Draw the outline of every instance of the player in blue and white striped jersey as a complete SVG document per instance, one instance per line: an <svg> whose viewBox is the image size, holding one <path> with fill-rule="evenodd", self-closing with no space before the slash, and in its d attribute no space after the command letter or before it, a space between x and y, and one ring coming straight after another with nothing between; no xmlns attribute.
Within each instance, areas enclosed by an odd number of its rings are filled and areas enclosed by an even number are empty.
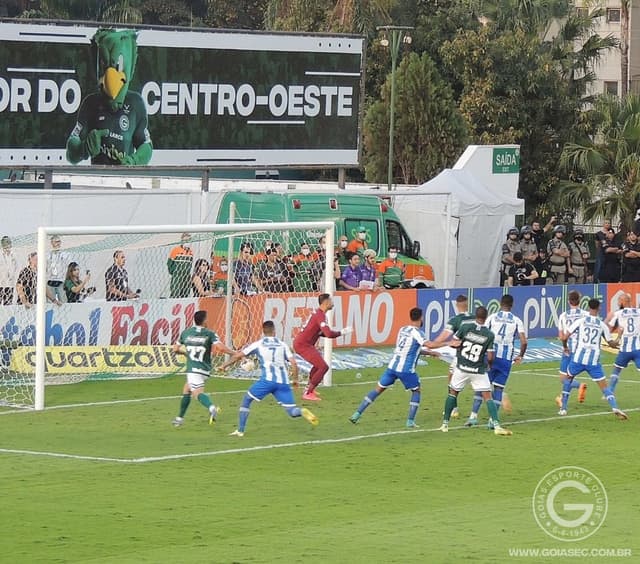
<svg viewBox="0 0 640 564"><path fill-rule="evenodd" d="M296 418L301 416L314 426L318 424L318 419L309 409L297 407L288 376L288 366L291 366L293 380L297 383L298 369L295 358L289 346L275 336L275 326L273 322L268 320L263 323L263 338L247 346L243 350L236 353L226 362L221 366L223 370L239 360L248 356L254 356L258 359L261 371L260 379L251 386L242 401L239 411L239 419L238 428L231 435L243 437L245 430L251 404L254 400L259 402L271 393L291 417Z"/></svg>
<svg viewBox="0 0 640 564"><path fill-rule="evenodd" d="M527 338L522 320L511 312L513 305L513 296L506 294L501 299L501 310L488 316L485 326L494 334L494 359L488 372L488 376L492 386L492 398L497 410L502 406L504 389L510 374L512 363L521 363L527 348ZM472 410L465 426L470 427L478 424L477 416L483 400L481 392L475 391ZM515 340L516 336L520 339L520 349L518 355L515 355Z"/></svg>
<svg viewBox="0 0 640 564"><path fill-rule="evenodd" d="M580 304L581 294L576 290L571 290L568 295L569 309L561 313L558 319L558 338L562 340L562 335L567 332L568 328L577 320L588 315L588 312L580 308ZM562 408L562 400L565 380L567 380L567 370L574 350L576 345L576 336L572 335L569 339L568 344L568 348L564 350L561 360L559 372L561 383L561 392L555 399L558 408ZM578 388L578 401L581 403L585 401L587 385L576 380L571 380L571 389Z"/></svg>
<svg viewBox="0 0 640 564"><path fill-rule="evenodd" d="M640 370L640 309L631 307L632 303L631 296L625 293L621 296L620 301L621 309L615 312L608 325L613 329L617 325L621 333L620 349L614 362L614 367L609 382L610 389L614 392L621 372L632 360L635 364L637 369Z"/></svg>
<svg viewBox="0 0 640 564"><path fill-rule="evenodd" d="M416 372L416 365L423 346L426 342L425 334L420 328L423 322L423 313L421 309L416 307L411 309L409 313L410 319L410 324L401 328L398 333L395 348L387 368L381 377L375 389L370 391L364 398L357 410L349 419L354 424L358 423L363 413L386 389L390 387L399 379L407 390L411 391L408 416L406 424L407 428L416 428L415 419L421 396L420 387L420 380Z"/></svg>
<svg viewBox="0 0 640 564"><path fill-rule="evenodd" d="M567 379L564 384L563 390L562 405L558 415L566 415L568 401L571 389L571 381L581 372L586 371L591 377L593 381L597 383L616 416L621 419L627 419L626 414L618 408L617 402L612 390L608 387L600 359L600 343L603 336L612 347L615 343L608 327L598 316L600 301L592 298L589 302L589 313L586 317L576 320L562 335L563 348L568 349L568 339L572 334L576 334L576 346L567 370Z"/></svg>

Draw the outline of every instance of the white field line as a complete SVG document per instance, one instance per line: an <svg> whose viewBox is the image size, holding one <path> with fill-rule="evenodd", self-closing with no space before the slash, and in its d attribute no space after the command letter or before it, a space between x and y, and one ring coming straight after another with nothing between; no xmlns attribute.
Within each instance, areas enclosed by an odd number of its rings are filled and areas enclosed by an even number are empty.
<svg viewBox="0 0 640 564"><path fill-rule="evenodd" d="M240 454L260 451L314 445L337 444L390 436L414 433L437 432L438 428L402 430L383 432L332 439L324 439L253 446L201 452L159 456L155 457L123 458L98 457L63 453L0 448L0 453L81 460L100 462L111 462L129 464L134 464L169 461L232 454ZM612 415L611 410L593 413L530 419L510 422L508 426L582 418L597 416ZM463 424L455 427L450 427L450 431L457 431L466 429ZM624 410L628 412L635 412L640 411L640 407Z"/></svg>
<svg viewBox="0 0 640 564"><path fill-rule="evenodd" d="M120 404L139 403L150 401L158 401L175 400L181 396L164 396L95 402L90 402L71 404L66 404L55 406L47 407L46 411L87 407L111 406ZM542 376L549 378L559 378L557 372L548 373L533 369L520 369L513 372L511 376L526 375ZM375 385L377 381L360 380L353 382L346 382L335 385L337 387L344 387L368 385ZM32 413L33 409L15 409L6 411L0 412L0 416L15 415L28 413ZM245 393L247 388L239 390L233 390L209 392L209 395L229 395ZM442 375L420 377L422 381L433 380L437 380L447 378L446 374ZM622 379L618 382L627 384L629 383L640 384L640 380ZM612 364L602 366L613 366Z"/></svg>

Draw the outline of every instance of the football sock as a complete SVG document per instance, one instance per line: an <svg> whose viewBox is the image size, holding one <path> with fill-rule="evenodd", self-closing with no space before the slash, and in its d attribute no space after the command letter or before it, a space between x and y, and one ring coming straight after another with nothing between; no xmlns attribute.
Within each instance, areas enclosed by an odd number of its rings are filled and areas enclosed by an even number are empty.
<svg viewBox="0 0 640 564"><path fill-rule="evenodd" d="M571 381L570 389L578 389L580 385L580 381L571 378L570 383ZM564 384L567 380L566 376L563 377L562 383L561 394L564 389Z"/></svg>
<svg viewBox="0 0 640 564"><path fill-rule="evenodd" d="M497 407L493 399L490 399L486 401L487 407L490 416L490 420L496 425L500 425Z"/></svg>
<svg viewBox="0 0 640 564"><path fill-rule="evenodd" d="M364 398L357 410L361 414L368 408L370 404L374 402L380 394L375 388L369 392Z"/></svg>
<svg viewBox="0 0 640 564"><path fill-rule="evenodd" d="M503 393L503 388L495 385L492 394L492 398L496 407L496 410L499 410L501 406Z"/></svg>
<svg viewBox="0 0 640 564"><path fill-rule="evenodd" d="M609 384L608 388L609 387L612 392L614 392L618 382L620 373L621 371L618 367L614 366L614 369L610 377Z"/></svg>
<svg viewBox="0 0 640 564"><path fill-rule="evenodd" d="M606 399L612 409L617 409L618 407L616 399L614 394L610 387L605 387L602 391L603 395Z"/></svg>
<svg viewBox="0 0 640 564"><path fill-rule="evenodd" d="M286 410L289 416L294 418L299 417L302 415L302 409L296 406L292 406L294 407L287 407Z"/></svg>
<svg viewBox="0 0 640 564"><path fill-rule="evenodd" d="M472 407L472 414L477 414L479 411L483 401L482 396L480 392L475 392Z"/></svg>
<svg viewBox="0 0 640 564"><path fill-rule="evenodd" d="M181 400L180 404L179 417L183 418L190 404L191 400L191 394L189 393L187 394L183 394Z"/></svg>
<svg viewBox="0 0 640 564"><path fill-rule="evenodd" d="M452 412L455 407L457 407L457 396L448 393L445 403L444 408L444 412L443 421L448 423Z"/></svg>
<svg viewBox="0 0 640 564"><path fill-rule="evenodd" d="M408 420L414 420L420 403L421 395L421 391L412 391L412 393L409 405Z"/></svg>
<svg viewBox="0 0 640 564"><path fill-rule="evenodd" d="M250 411L250 406L253 400L248 394L244 395L241 405L239 409L239 416L238 431L244 432L249 415Z"/></svg>
<svg viewBox="0 0 640 564"><path fill-rule="evenodd" d="M197 397L197 399L202 405L208 409L214 404L212 402L208 395L204 393L200 393Z"/></svg>
<svg viewBox="0 0 640 564"><path fill-rule="evenodd" d="M566 410L568 403L571 390L573 387L573 377L572 379L568 379L564 381L563 385L562 396L562 405L561 409Z"/></svg>

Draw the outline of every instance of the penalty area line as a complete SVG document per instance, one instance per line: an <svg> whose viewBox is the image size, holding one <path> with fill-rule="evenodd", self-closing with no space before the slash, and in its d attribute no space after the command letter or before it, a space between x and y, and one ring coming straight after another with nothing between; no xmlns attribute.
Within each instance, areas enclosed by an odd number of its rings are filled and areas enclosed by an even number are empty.
<svg viewBox="0 0 640 564"><path fill-rule="evenodd" d="M318 439L312 440L233 448L211 451L189 453L147 457L129 458L120 458L70 454L66 453L0 448L0 454L11 454L80 460L100 462L112 462L124 464L139 464L160 462L234 454L240 454L286 448L291 448L303 446L316 446L354 442L369 439L416 433L433 433L438 432L440 428L431 428L427 429L407 429L358 435L347 437L328 439ZM611 410L593 413L528 419L510 422L509 426L540 423L552 421L562 421L572 419L587 418L595 416L612 416ZM467 429L463 424L454 427L450 427L448 431L458 431ZM628 412L640 412L640 407L624 410Z"/></svg>

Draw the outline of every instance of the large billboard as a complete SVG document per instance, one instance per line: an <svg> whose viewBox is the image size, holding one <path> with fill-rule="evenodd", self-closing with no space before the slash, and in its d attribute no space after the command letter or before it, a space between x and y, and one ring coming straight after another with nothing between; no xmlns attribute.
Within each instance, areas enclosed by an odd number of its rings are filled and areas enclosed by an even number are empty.
<svg viewBox="0 0 640 564"><path fill-rule="evenodd" d="M221 31L102 28L81 26L0 22L0 167L37 166L137 165L214 168L284 166L357 166L359 160L364 38L355 36L302 35Z"/></svg>

